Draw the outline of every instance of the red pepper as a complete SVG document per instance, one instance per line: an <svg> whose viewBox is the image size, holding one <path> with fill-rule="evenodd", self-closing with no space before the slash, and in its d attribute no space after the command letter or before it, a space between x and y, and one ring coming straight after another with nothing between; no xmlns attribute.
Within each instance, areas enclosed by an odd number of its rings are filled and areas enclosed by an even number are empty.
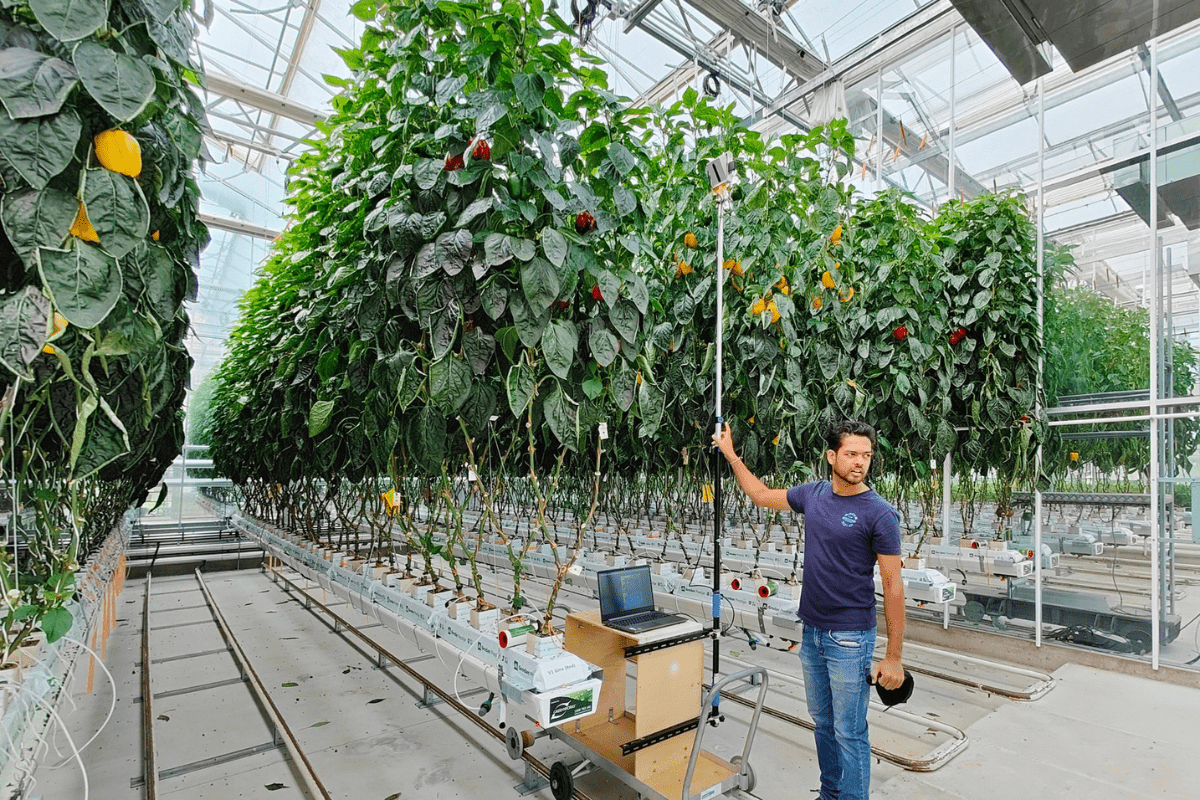
<svg viewBox="0 0 1200 800"><path fill-rule="evenodd" d="M589 211L584 211L577 214L575 221L575 228L578 234L582 235L597 228L595 219Z"/></svg>

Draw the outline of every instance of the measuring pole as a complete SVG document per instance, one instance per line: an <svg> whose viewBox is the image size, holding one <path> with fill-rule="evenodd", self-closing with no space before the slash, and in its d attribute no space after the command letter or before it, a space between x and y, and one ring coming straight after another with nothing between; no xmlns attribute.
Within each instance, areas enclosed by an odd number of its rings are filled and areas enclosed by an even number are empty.
<svg viewBox="0 0 1200 800"><path fill-rule="evenodd" d="M722 452L714 447L712 471L714 486L713 502L714 506L712 623L713 643L712 671L714 686L718 679L719 669L721 627L720 583L723 510L722 471L724 467ZM723 286L724 282L723 251L724 215L728 184L722 183L714 188L718 217L718 228L716 257L717 293L716 324L716 340L715 433L719 436L724 425L722 406L723 384ZM713 692L710 721L714 726L720 718L719 710L720 692Z"/></svg>

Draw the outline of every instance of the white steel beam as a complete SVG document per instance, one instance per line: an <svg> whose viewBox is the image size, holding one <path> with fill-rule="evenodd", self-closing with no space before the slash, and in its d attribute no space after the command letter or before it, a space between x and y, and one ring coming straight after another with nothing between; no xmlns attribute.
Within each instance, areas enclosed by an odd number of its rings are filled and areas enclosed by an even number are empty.
<svg viewBox="0 0 1200 800"><path fill-rule="evenodd" d="M230 99L249 107L257 109L299 122L307 126L315 126L318 121L323 119L323 115L292 100L277 93L249 85L229 76L209 73L204 80L209 94Z"/></svg>
<svg viewBox="0 0 1200 800"><path fill-rule="evenodd" d="M769 61L790 74L805 80L813 77L822 72L825 65L821 59L810 54L789 36L787 32L750 7L736 0L686 0L690 5L725 29L752 46Z"/></svg>
<svg viewBox="0 0 1200 800"><path fill-rule="evenodd" d="M273 241L280 235L281 231L268 228L241 220L220 216L205 212L200 212L197 219L210 228L235 233L269 241Z"/></svg>

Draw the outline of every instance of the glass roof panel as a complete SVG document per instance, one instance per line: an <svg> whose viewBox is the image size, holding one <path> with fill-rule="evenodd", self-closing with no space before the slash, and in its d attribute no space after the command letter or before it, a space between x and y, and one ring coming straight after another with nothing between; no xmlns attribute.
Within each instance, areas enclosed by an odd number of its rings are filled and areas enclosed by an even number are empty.
<svg viewBox="0 0 1200 800"><path fill-rule="evenodd" d="M791 3L787 13L818 49L817 55L825 59L824 49L828 47L828 58L836 60L874 38L880 33L933 0L806 0Z"/></svg>

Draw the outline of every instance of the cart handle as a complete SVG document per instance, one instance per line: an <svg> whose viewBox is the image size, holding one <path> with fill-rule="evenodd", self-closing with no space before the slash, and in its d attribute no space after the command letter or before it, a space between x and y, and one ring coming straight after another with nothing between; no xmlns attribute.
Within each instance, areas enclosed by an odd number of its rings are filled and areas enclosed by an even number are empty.
<svg viewBox="0 0 1200 800"><path fill-rule="evenodd" d="M682 800L689 800L692 796L690 788L701 745L704 732L707 727L703 722L703 714L705 709L711 706L713 699L724 686L735 681L748 680L756 674L761 676L758 696L746 738L741 758L741 764L747 764L764 703L769 680L769 673L765 667L759 666L745 669L726 676L714 682L704 696L700 707L701 721L697 728L695 740L691 751L682 789Z"/></svg>

